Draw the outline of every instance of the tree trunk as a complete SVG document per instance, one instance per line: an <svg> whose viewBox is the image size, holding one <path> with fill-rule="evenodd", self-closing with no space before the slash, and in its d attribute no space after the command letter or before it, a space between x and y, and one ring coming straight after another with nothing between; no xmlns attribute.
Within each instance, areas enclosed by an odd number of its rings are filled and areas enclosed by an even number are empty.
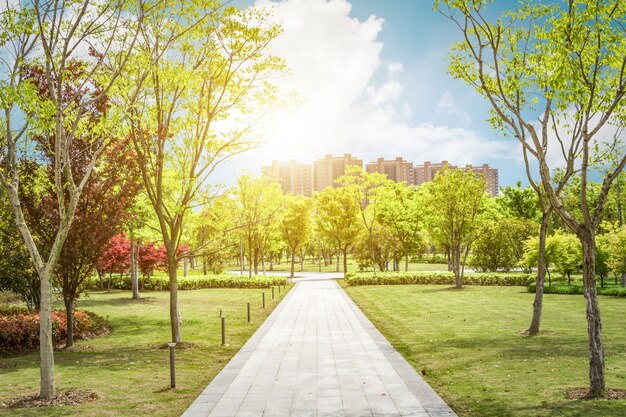
<svg viewBox="0 0 626 417"><path fill-rule="evenodd" d="M536 285L535 297L533 305L533 313L531 323L528 329L528 335L533 336L538 334L540 330L540 325L542 313L542 308L546 270L545 248L550 212L543 213L539 237L538 260L538 267Z"/></svg>
<svg viewBox="0 0 626 417"><path fill-rule="evenodd" d="M64 297L64 302L66 310L66 328L67 332L66 337L66 343L65 348L69 348L69 347L73 346L73 341L74 337L73 333L74 327L74 315L73 317L74 309L74 301L67 297Z"/></svg>
<svg viewBox="0 0 626 417"><path fill-rule="evenodd" d="M185 258L183 260L183 277L187 277L188 273L188 259L185 255Z"/></svg>
<svg viewBox="0 0 626 417"><path fill-rule="evenodd" d="M621 278L621 285L622 287L626 288L626 273L622 273Z"/></svg>
<svg viewBox="0 0 626 417"><path fill-rule="evenodd" d="M170 318L172 338L172 342L179 343L182 341L180 333L180 320L178 308L178 300L177 293L178 289L177 276L177 267L178 265L176 257L176 249L168 250L168 272L169 278L170 300Z"/></svg>
<svg viewBox="0 0 626 417"><path fill-rule="evenodd" d="M595 241L593 232L586 232L581 241L583 248L583 271L584 295L586 302L586 314L588 329L589 353L589 365L590 397L596 397L602 395L605 388L605 374L604 351L603 347L601 317L598 299L595 277Z"/></svg>
<svg viewBox="0 0 626 417"><path fill-rule="evenodd" d="M571 286L571 274L568 270L567 274L568 280L568 286Z"/></svg>
<svg viewBox="0 0 626 417"><path fill-rule="evenodd" d="M207 276L207 256L203 256L202 260L203 266L203 275ZM241 265L240 266L241 268Z"/></svg>
<svg viewBox="0 0 626 417"><path fill-rule="evenodd" d="M139 275L138 266L139 244L136 244L131 233L130 246L131 268L131 279L132 299L140 299L139 290L139 282L138 277Z"/></svg>
<svg viewBox="0 0 626 417"><path fill-rule="evenodd" d="M255 248L254 251L254 274L257 275L258 275L258 265L259 261L258 257L259 253L258 248Z"/></svg>
<svg viewBox="0 0 626 417"><path fill-rule="evenodd" d="M343 250L343 259L344 279L347 275L347 248L346 246Z"/></svg>
<svg viewBox="0 0 626 417"><path fill-rule="evenodd" d="M406 248L404 249L405 267L405 272L408 272L409 263L408 248Z"/></svg>
<svg viewBox="0 0 626 417"><path fill-rule="evenodd" d="M39 316L40 318L40 329L39 333L40 347L40 397L44 399L52 399L55 395L54 366L52 323L51 315L52 311L51 294L51 272L46 270L41 275L40 290L41 295Z"/></svg>
<svg viewBox="0 0 626 417"><path fill-rule="evenodd" d="M295 257L295 249L293 249L291 255L291 261L290 274L290 278L292 278L294 277Z"/></svg>
<svg viewBox="0 0 626 417"><path fill-rule="evenodd" d="M336 272L339 272L340 270L340 255L338 251L337 255L336 268ZM344 265L346 261L345 260L345 255L344 258ZM344 271L345 273L345 269L344 267Z"/></svg>

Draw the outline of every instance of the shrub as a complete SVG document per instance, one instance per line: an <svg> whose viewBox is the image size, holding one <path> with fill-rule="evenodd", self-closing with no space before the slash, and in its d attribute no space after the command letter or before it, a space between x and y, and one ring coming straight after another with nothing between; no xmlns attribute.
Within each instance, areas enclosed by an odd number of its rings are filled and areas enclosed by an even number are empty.
<svg viewBox="0 0 626 417"><path fill-rule="evenodd" d="M450 272L401 272L377 273L375 277L372 272L355 272L347 274L346 283L351 286L362 285L391 285L422 284L451 285L455 284L454 274ZM531 274L515 273L469 273L464 275L463 283L467 285L481 285L485 286L489 285L510 286L526 286L535 280L535 276Z"/></svg>
<svg viewBox="0 0 626 417"><path fill-rule="evenodd" d="M39 348L39 313L35 313L21 312L17 309L2 307L0 313L0 351L7 352L13 352L33 350ZM98 316L94 313L82 310L74 310L74 339L89 339L106 332L110 329L106 320ZM65 311L54 310L52 314L53 342L55 346L61 346L65 341L67 331L67 317Z"/></svg>
<svg viewBox="0 0 626 417"><path fill-rule="evenodd" d="M569 295L574 294L579 294L579 295L584 293L584 287L581 285L553 285L549 286L544 286L544 293L553 294L565 294ZM617 287L613 287L599 288L598 286L597 291L599 295L614 296L626 296L626 288ZM528 291L534 293L536 289L536 284L530 284L528 287Z"/></svg>
<svg viewBox="0 0 626 417"><path fill-rule="evenodd" d="M220 274L218 275L209 275L182 277L178 277L178 288L181 290L204 289L209 288L268 288L272 286L287 285L287 278L278 276L254 276L250 278L243 276L231 274ZM153 291L165 291L169 290L169 279L165 276L152 276L148 278L140 278L140 288L144 290ZM112 279L111 288L114 289L131 290L130 276L114 276ZM91 278L86 285L86 289L101 289L98 279Z"/></svg>

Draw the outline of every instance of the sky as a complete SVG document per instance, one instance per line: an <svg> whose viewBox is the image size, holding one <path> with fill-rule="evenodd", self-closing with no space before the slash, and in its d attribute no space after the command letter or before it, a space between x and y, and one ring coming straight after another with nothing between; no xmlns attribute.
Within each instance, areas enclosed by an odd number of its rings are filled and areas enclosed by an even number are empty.
<svg viewBox="0 0 626 417"><path fill-rule="evenodd" d="M309 163L328 154L339 155L350 153L369 163L379 157L390 159L400 156L416 164L446 160L455 165L487 163L499 170L500 186L512 185L525 178L519 143L491 129L486 121L489 109L487 104L472 88L447 74L448 53L452 44L459 39L460 33L450 21L432 9L432 0L240 0L237 5L244 7L272 8L274 19L283 25L283 34L272 43L271 52L284 58L290 73L276 80L283 91L293 92L298 96L297 105L276 112L265 124L262 143L256 148L232 159L218 170L215 180L229 186L243 173L259 175L261 166L271 164L272 160L286 161L292 159ZM498 8L514 7L515 1L498 1Z"/></svg>

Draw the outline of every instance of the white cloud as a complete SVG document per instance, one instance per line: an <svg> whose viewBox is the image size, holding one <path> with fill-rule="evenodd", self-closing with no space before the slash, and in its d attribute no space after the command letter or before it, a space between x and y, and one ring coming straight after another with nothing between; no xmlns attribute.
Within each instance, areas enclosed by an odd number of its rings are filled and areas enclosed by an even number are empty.
<svg viewBox="0 0 626 417"><path fill-rule="evenodd" d="M444 92L440 100L437 105L437 112L444 112L450 116L454 116L459 118L463 124L467 125L471 122L471 118L469 114L461 109L457 106L456 101L453 95L448 92Z"/></svg>
<svg viewBox="0 0 626 417"><path fill-rule="evenodd" d="M416 163L446 159L454 163L481 163L490 157L510 154L511 142L486 140L473 131L409 120L414 117L410 104L402 100L404 87L399 80L405 68L398 62L382 62L380 56L383 46L378 37L383 28L384 20L373 15L363 21L350 17L351 4L345 0L289 0L278 2L267 0L258 0L253 7L271 7L277 20L282 23L284 32L272 47L272 52L284 58L292 73L278 82L285 91L296 91L300 98L300 105L289 110L277 112L270 122L267 132L267 143L237 160L237 166L247 166L248 172L258 172L258 166L268 164L274 159L296 159L307 163L328 153L339 154L350 152L369 162L377 157L389 157L402 156ZM465 124L471 122L468 114L458 109L451 93L444 93L438 107L444 112L457 114Z"/></svg>

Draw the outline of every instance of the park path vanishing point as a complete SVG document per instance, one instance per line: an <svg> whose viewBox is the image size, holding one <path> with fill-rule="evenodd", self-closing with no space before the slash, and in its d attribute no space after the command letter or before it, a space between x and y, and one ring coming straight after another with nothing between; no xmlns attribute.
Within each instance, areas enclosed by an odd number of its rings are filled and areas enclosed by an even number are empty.
<svg viewBox="0 0 626 417"><path fill-rule="evenodd" d="M378 331L333 279L315 279L316 274L304 274L305 278L297 284L257 331L184 413L183 417L300 417L311 416L346 417L381 416L449 417L457 416ZM318 278L334 276L331 274L319 274Z"/></svg>

